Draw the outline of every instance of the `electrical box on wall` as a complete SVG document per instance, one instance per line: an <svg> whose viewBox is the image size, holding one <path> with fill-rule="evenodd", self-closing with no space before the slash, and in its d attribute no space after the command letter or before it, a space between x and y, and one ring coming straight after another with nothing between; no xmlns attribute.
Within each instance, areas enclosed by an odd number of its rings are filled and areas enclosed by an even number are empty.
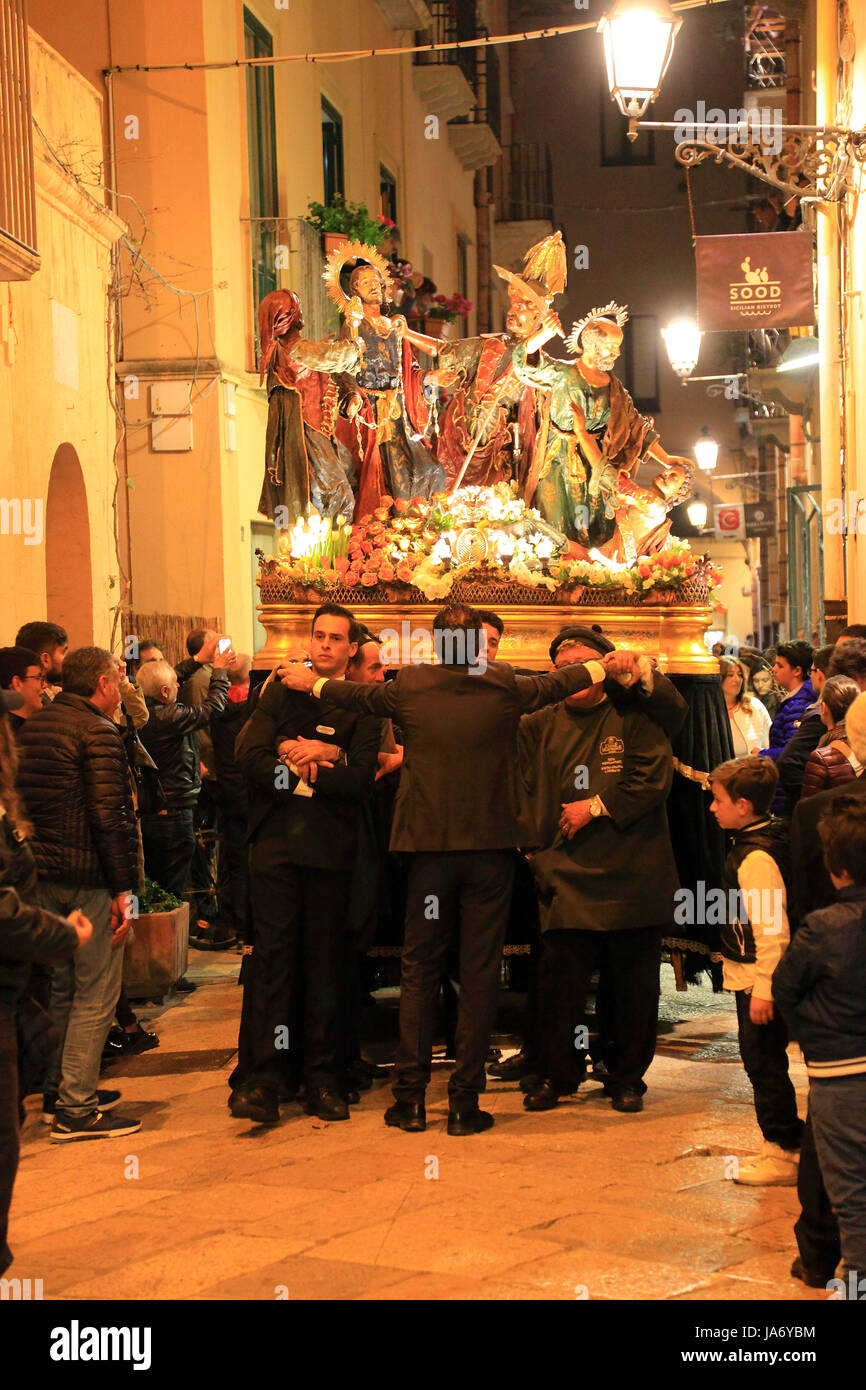
<svg viewBox="0 0 866 1390"><path fill-rule="evenodd" d="M189 381L174 381L155 383L150 387L150 402L152 421L152 448L154 452L187 452L193 449L193 427Z"/></svg>

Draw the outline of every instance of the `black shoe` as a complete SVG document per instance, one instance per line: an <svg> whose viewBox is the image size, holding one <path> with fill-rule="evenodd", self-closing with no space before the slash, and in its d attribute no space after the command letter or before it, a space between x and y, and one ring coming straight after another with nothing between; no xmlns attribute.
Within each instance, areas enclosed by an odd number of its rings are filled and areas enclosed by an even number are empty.
<svg viewBox="0 0 866 1390"><path fill-rule="evenodd" d="M288 1104L293 1102L297 1099L298 1093L298 1088L288 1083L284 1083L279 1086L277 1098L279 1105Z"/></svg>
<svg viewBox="0 0 866 1390"><path fill-rule="evenodd" d="M530 1111L544 1111L556 1108L561 1094L548 1078L538 1083L524 1097L524 1108Z"/></svg>
<svg viewBox="0 0 866 1390"><path fill-rule="evenodd" d="M446 1132L451 1136L464 1136L476 1134L489 1129L494 1125L494 1118L492 1114L480 1110L477 1105L473 1107L460 1109L450 1106Z"/></svg>
<svg viewBox="0 0 866 1390"><path fill-rule="evenodd" d="M397 1101L385 1111L384 1118L386 1126L397 1127L407 1132L421 1132L426 1130L426 1112L424 1102Z"/></svg>
<svg viewBox="0 0 866 1390"><path fill-rule="evenodd" d="M532 1074L537 1075L536 1064L533 1058L522 1049L504 1061L499 1061L488 1067L488 1075L493 1078L509 1081L516 1081Z"/></svg>
<svg viewBox="0 0 866 1390"><path fill-rule="evenodd" d="M117 1137L122 1137L137 1132L141 1127L141 1121L103 1114L98 1109L81 1118L67 1116L61 1112L56 1112L48 1138L54 1142L68 1142Z"/></svg>
<svg viewBox="0 0 866 1390"><path fill-rule="evenodd" d="M520 1091L527 1093L537 1088L541 1083L543 1079L536 1071L532 1071L523 1076L518 1083Z"/></svg>
<svg viewBox="0 0 866 1390"><path fill-rule="evenodd" d="M356 1063L346 1067L345 1078L346 1084L356 1091L369 1091L372 1087L372 1077Z"/></svg>
<svg viewBox="0 0 866 1390"><path fill-rule="evenodd" d="M354 1089L346 1089L341 1092L348 1106L360 1104L360 1094L358 1090L353 1088Z"/></svg>
<svg viewBox="0 0 866 1390"><path fill-rule="evenodd" d="M103 1058L115 1058L119 1056L137 1055L159 1046L160 1040L156 1033L144 1029L140 1022L136 1022L135 1029L131 1032L114 1024L110 1029L103 1052Z"/></svg>
<svg viewBox="0 0 866 1390"><path fill-rule="evenodd" d="M276 1093L260 1085L231 1092L229 1107L233 1118L248 1119L258 1124L269 1125L279 1124L279 1112Z"/></svg>
<svg viewBox="0 0 866 1390"><path fill-rule="evenodd" d="M237 943L238 937L228 929L210 926L194 934L190 934L189 941L190 946L201 950L216 951L232 949Z"/></svg>
<svg viewBox="0 0 866 1390"><path fill-rule="evenodd" d="M185 993L190 993L197 989L197 984L188 980L184 977L176 983L174 987L178 992Z"/></svg>
<svg viewBox="0 0 866 1390"><path fill-rule="evenodd" d="M643 1111L643 1095L634 1089L624 1089L612 1096L612 1108L623 1113L637 1113Z"/></svg>
<svg viewBox="0 0 866 1390"><path fill-rule="evenodd" d="M328 1121L348 1120L350 1116L347 1101L337 1091L324 1087L317 1087L309 1086L307 1091L306 1112L319 1118Z"/></svg>
<svg viewBox="0 0 866 1390"><path fill-rule="evenodd" d="M807 1287L819 1289L826 1289L830 1281L835 1276L835 1269L826 1278L806 1269L799 1254L793 1261L790 1271L791 1277L799 1280L804 1283Z"/></svg>
<svg viewBox="0 0 866 1390"><path fill-rule="evenodd" d="M386 1079L389 1074L389 1069L370 1062L361 1056L353 1065L353 1070L367 1077L371 1080L375 1080Z"/></svg>

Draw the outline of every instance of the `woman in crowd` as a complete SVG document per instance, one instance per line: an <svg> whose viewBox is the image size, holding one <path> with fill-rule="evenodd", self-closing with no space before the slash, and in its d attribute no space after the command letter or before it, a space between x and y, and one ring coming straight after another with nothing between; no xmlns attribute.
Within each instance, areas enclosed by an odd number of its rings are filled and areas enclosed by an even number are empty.
<svg viewBox="0 0 866 1390"><path fill-rule="evenodd" d="M731 658L722 657L719 661L722 686L729 717L735 757L745 756L767 745L771 720L763 703L747 693L743 671L739 662Z"/></svg>
<svg viewBox="0 0 866 1390"><path fill-rule="evenodd" d="M857 683L848 676L837 675L827 679L822 692L820 710L821 719L827 730L807 761L803 779L801 798L838 786L860 775L861 765L848 743L845 725L845 714L860 692Z"/></svg>

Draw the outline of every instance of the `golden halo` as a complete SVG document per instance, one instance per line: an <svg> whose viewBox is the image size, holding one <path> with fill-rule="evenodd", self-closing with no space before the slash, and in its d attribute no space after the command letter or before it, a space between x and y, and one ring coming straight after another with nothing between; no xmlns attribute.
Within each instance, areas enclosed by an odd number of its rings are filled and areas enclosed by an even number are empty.
<svg viewBox="0 0 866 1390"><path fill-rule="evenodd" d="M352 241L345 245L337 247L326 257L326 267L323 274L329 296L343 314L351 301L345 294L340 283L340 276L347 263L359 259L367 262L379 272L384 281L386 293L389 297L393 287L390 265L377 249L359 241Z"/></svg>

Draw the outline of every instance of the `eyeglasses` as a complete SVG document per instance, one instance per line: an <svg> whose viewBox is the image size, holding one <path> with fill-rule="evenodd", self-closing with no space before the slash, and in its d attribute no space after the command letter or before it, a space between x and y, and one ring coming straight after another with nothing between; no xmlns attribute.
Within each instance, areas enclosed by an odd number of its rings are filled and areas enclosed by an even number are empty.
<svg viewBox="0 0 866 1390"><path fill-rule="evenodd" d="M45 686L47 683L45 675L41 673L34 675L29 673L20 679L26 680L33 680L38 682L41 686Z"/></svg>

